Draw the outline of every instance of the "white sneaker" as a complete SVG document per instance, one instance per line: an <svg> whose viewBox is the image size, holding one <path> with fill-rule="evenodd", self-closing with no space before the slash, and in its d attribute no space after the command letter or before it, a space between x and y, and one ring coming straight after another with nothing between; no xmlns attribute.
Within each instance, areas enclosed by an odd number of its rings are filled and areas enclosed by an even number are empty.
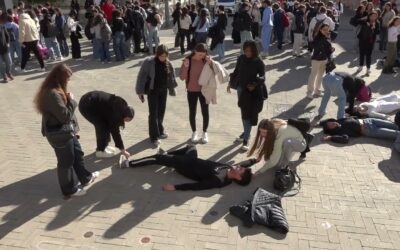
<svg viewBox="0 0 400 250"><path fill-rule="evenodd" d="M307 96L306 97L311 100L314 98L312 94L307 94Z"/></svg>
<svg viewBox="0 0 400 250"><path fill-rule="evenodd" d="M99 178L99 173L100 175L99 171L94 171L96 172L92 172L92 176L90 181L87 183L82 186L87 186L93 183L98 176Z"/></svg>
<svg viewBox="0 0 400 250"><path fill-rule="evenodd" d="M236 142L243 142L244 140L244 134L243 132L240 136L235 139Z"/></svg>
<svg viewBox="0 0 400 250"><path fill-rule="evenodd" d="M156 140L152 140L151 142L153 145L158 147L161 143L162 142L158 139Z"/></svg>
<svg viewBox="0 0 400 250"><path fill-rule="evenodd" d="M200 140L199 139L198 136L196 132L193 132L191 138L191 142L196 143Z"/></svg>
<svg viewBox="0 0 400 250"><path fill-rule="evenodd" d="M201 140L203 144L207 144L209 141L207 132L204 132Z"/></svg>
<svg viewBox="0 0 400 250"><path fill-rule="evenodd" d="M76 196L74 197L82 196L86 195L86 190L85 190L82 188L78 188L76 192L75 193L70 195L72 197L73 197Z"/></svg>
<svg viewBox="0 0 400 250"><path fill-rule="evenodd" d="M244 151L248 151L249 149L249 148L248 144L244 144L241 146L241 150Z"/></svg>
<svg viewBox="0 0 400 250"><path fill-rule="evenodd" d="M96 157L101 158L110 158L114 156L115 154L112 152L106 150L104 151L96 151Z"/></svg>
<svg viewBox="0 0 400 250"><path fill-rule="evenodd" d="M116 148L111 146L107 146L106 149L106 151L116 154L114 153L117 153L117 149Z"/></svg>
<svg viewBox="0 0 400 250"><path fill-rule="evenodd" d="M62 56L58 58L58 61L63 61L64 59Z"/></svg>
<svg viewBox="0 0 400 250"><path fill-rule="evenodd" d="M166 133L164 133L160 135L159 138L160 139L167 139L169 135Z"/></svg>
<svg viewBox="0 0 400 250"><path fill-rule="evenodd" d="M129 166L129 160L123 155L121 155L119 161L119 167L122 168L128 168Z"/></svg>
<svg viewBox="0 0 400 250"><path fill-rule="evenodd" d="M21 72L23 73L28 72L26 70L21 68L22 67L16 67L15 70L17 72Z"/></svg>

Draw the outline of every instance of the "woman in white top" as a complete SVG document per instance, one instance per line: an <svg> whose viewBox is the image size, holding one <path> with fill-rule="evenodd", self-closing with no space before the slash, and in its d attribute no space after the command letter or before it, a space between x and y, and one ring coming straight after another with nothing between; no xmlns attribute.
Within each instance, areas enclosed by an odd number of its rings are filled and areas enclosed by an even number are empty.
<svg viewBox="0 0 400 250"><path fill-rule="evenodd" d="M380 37L379 50L381 51L385 51L387 47L387 43L389 23L396 14L392 8L392 4L389 2L387 2L384 6L384 8L381 15L380 16L381 21L380 22Z"/></svg>
<svg viewBox="0 0 400 250"><path fill-rule="evenodd" d="M77 59L81 58L81 48L79 40L79 35L77 29L78 25L79 22L74 20L77 20L77 13L75 10L71 10L70 15L69 13L69 18L67 18L67 25L70 31L71 49L72 53L72 57L73 59Z"/></svg>
<svg viewBox="0 0 400 250"><path fill-rule="evenodd" d="M196 44L201 43L207 44L206 43L207 38L209 27L210 29L210 22L208 18L207 17L207 10L203 9L200 12L200 13L195 19L192 25L195 30L195 38Z"/></svg>
<svg viewBox="0 0 400 250"><path fill-rule="evenodd" d="M273 119L263 119L259 124L255 141L250 150L248 156L256 155L257 163L263 159L264 159L265 163L263 167L255 173L257 175L273 167L286 167L290 162L296 152L301 152L305 151L307 147L307 143L301 132L295 127L289 124L284 120L275 118Z"/></svg>
<svg viewBox="0 0 400 250"><path fill-rule="evenodd" d="M182 12L178 20L180 29L179 27L178 33L180 37L180 46L181 54L183 55L185 52L184 45L185 39L186 37L187 45L187 51L190 41L190 27L192 23L191 17L188 14L188 9L185 7L183 7L181 11L183 11Z"/></svg>
<svg viewBox="0 0 400 250"><path fill-rule="evenodd" d="M400 96L399 96L395 94L389 94L391 95L382 96L371 102L365 102L360 104L358 110L361 114L367 114L370 118L387 119L390 117L386 114L390 114L400 109Z"/></svg>
<svg viewBox="0 0 400 250"><path fill-rule="evenodd" d="M396 16L389 22L388 29L388 33L387 54L383 69L383 73L389 74L393 73L397 73L396 72L393 68L396 62L398 50L397 49L398 36L400 35L400 17Z"/></svg>

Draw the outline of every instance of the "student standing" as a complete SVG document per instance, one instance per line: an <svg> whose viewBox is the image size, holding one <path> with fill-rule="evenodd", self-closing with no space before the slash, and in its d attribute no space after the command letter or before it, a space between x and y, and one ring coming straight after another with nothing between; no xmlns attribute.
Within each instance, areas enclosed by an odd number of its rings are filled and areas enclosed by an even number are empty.
<svg viewBox="0 0 400 250"><path fill-rule="evenodd" d="M199 101L203 118L203 134L200 140L203 143L207 143L209 142L207 131L209 123L209 106L206 102L205 98L201 92L201 87L199 83L199 78L204 66L211 63L211 60L208 54L207 44L199 43L195 47L191 55L185 58L181 67L180 72L180 79L186 82L187 96L189 108L189 119L191 128L193 133L192 134L191 141L195 143L199 142L199 136L197 132L196 121L197 104Z"/></svg>
<svg viewBox="0 0 400 250"><path fill-rule="evenodd" d="M260 59L258 50L255 41L246 41L243 47L244 51L244 55L239 56L234 71L231 75L230 83L227 90L229 94L231 88L236 89L238 97L238 105L240 108L243 127L243 133L236 140L243 143L242 150L248 151L248 144L252 127L257 125L258 121L258 114L262 111L264 102L268 95L265 86L265 66L262 60Z"/></svg>
<svg viewBox="0 0 400 250"><path fill-rule="evenodd" d="M372 12L368 14L367 21L362 24L360 31L358 35L359 42L360 60L360 65L357 71L358 73L362 71L364 65L364 61L366 61L366 65L367 69L366 73L367 77L371 72L370 68L371 66L371 61L372 53L376 39L377 34L379 34L379 22L377 21L378 15L376 12Z"/></svg>
<svg viewBox="0 0 400 250"><path fill-rule="evenodd" d="M185 7L181 8L181 13L178 20L177 19L178 27L179 41L180 49L182 56L185 52L185 49L184 44L186 39L187 44L186 49L189 50L190 37L190 33L191 33L190 29L192 22L191 18L188 13L188 9Z"/></svg>
<svg viewBox="0 0 400 250"><path fill-rule="evenodd" d="M195 19L192 25L192 26L195 30L195 34L194 36L196 43L196 44L203 43L205 44L207 39L208 31L210 27L210 22L207 16L207 12L205 9L201 9L200 12L200 13Z"/></svg>
<svg viewBox="0 0 400 250"><path fill-rule="evenodd" d="M151 7L151 11L147 16L146 20L146 24L148 31L148 41L149 52L150 54L154 54L154 48L157 48L160 42L159 35L159 29L161 25L161 17L159 13L158 14L158 9L154 6ZM153 45L154 42L154 47Z"/></svg>
<svg viewBox="0 0 400 250"><path fill-rule="evenodd" d="M91 29L91 32L94 33L95 41L99 56L100 56L100 60L103 64L107 62L107 63L111 63L111 58L109 48L111 37L111 29L106 20L101 14L99 14L94 17L93 26Z"/></svg>
<svg viewBox="0 0 400 250"><path fill-rule="evenodd" d="M46 47L48 48L51 59L54 60L58 59L60 61L64 60L63 59L58 42L57 41L56 37L58 33L58 30L55 22L52 21L52 18L47 9L43 9L42 12L43 15L43 19L39 22L40 24L40 33L43 35Z"/></svg>
<svg viewBox="0 0 400 250"><path fill-rule="evenodd" d="M225 55L224 41L225 37L225 30L228 22L227 17L224 11L224 6L218 6L218 10L216 18L216 22L212 28L214 33L212 36L211 34L212 40L210 49L215 51L218 55L218 59L221 63L224 59Z"/></svg>
<svg viewBox="0 0 400 250"><path fill-rule="evenodd" d="M56 15L55 20L56 25L58 30L58 33L56 37L60 47L61 53L63 57L68 57L69 53L69 48L67 42L67 38L70 34L70 30L67 24L67 20L66 19L62 13L60 8L55 8Z"/></svg>
<svg viewBox="0 0 400 250"><path fill-rule="evenodd" d="M15 79L14 78L11 73L11 63L12 65L11 58L9 53L10 41L10 37L4 25L5 20L3 19L7 16L3 15L1 16L0 31L0 71L1 75L3 78L3 82L6 83L8 82L8 78L11 80Z"/></svg>
<svg viewBox="0 0 400 250"><path fill-rule="evenodd" d="M68 86L72 71L64 64L57 64L51 71L43 82L35 98L35 105L37 110L42 116L42 133L47 139L49 143L54 149L57 159L57 172L59 184L63 195L67 197L74 196L80 196L86 193L83 187L92 183L99 176L99 172L89 172L85 167L83 156L84 154L78 141L79 137L77 134L79 130L78 124L75 115L77 104L72 93L68 92Z"/></svg>
<svg viewBox="0 0 400 250"><path fill-rule="evenodd" d="M272 7L274 11L273 21L274 27L274 33L277 40L277 46L280 51L282 49L283 41L283 36L285 28L285 26L283 22L285 14L284 10L280 7L278 3L274 3L272 6Z"/></svg>
<svg viewBox="0 0 400 250"><path fill-rule="evenodd" d="M396 16L389 22L388 27L388 37L387 50L387 54L384 65L383 69L383 73L387 74L396 73L396 72L393 68L395 65L398 53L397 42L398 44L398 37L400 34L400 17Z"/></svg>
<svg viewBox="0 0 400 250"><path fill-rule="evenodd" d="M4 26L5 26L10 37L10 49L9 47L12 63L16 65L21 62L21 46L19 42L19 25L14 22L12 16L8 15L7 17L7 21Z"/></svg>
<svg viewBox="0 0 400 250"><path fill-rule="evenodd" d="M269 52L268 52L270 44L271 39L271 35L273 27L273 11L271 7L272 4L270 0L266 0L262 3L265 8L263 12L262 25L262 30L261 34L263 51L262 52L262 56L264 57L268 56Z"/></svg>
<svg viewBox="0 0 400 250"><path fill-rule="evenodd" d="M88 121L94 125L95 129L97 145L96 152L96 157L103 158L111 157L115 155L115 149L107 145L110 141L110 133L113 138L116 146L127 159L130 155L125 149L120 132L120 127L124 128L126 122L130 122L134 116L134 110L127 103L124 99L118 96L101 91L92 91L83 95L79 103L79 110L81 113Z"/></svg>
<svg viewBox="0 0 400 250"><path fill-rule="evenodd" d="M175 89L177 85L175 77L174 69L168 58L169 53L168 48L164 45L160 45L156 50L156 55L145 59L140 69L136 84L136 92L143 104L145 100L143 95L147 95L149 111L148 123L149 125L149 136L152 143L157 146L161 143L160 139L165 139L169 136L165 131L163 123L165 114L168 91L171 96L176 96Z"/></svg>
<svg viewBox="0 0 400 250"><path fill-rule="evenodd" d="M251 34L252 26L252 19L249 13L250 7L249 2L245 2L240 5L240 7L239 12L234 22L234 29L238 30L240 33L241 48L241 52L243 52L243 46L245 42L249 40L253 40L252 33Z"/></svg>
<svg viewBox="0 0 400 250"><path fill-rule="evenodd" d="M294 13L293 30L294 37L293 50L293 56L297 57L301 56L302 52L302 47L304 39L305 27L306 23L305 22L305 13L306 9L305 5L300 5L297 10L296 9Z"/></svg>
<svg viewBox="0 0 400 250"><path fill-rule="evenodd" d="M119 10L114 10L113 12L112 27L113 47L116 58L116 61L124 61L127 57L125 38L125 34L124 31L126 27L126 25Z"/></svg>
<svg viewBox="0 0 400 250"><path fill-rule="evenodd" d="M73 59L77 59L81 58L81 46L79 40L78 28L79 22L77 19L76 13L75 11L71 11L67 20L67 24L65 24L69 27L70 33L71 49L72 57Z"/></svg>
<svg viewBox="0 0 400 250"><path fill-rule="evenodd" d="M385 51L387 46L388 38L388 33L389 23L396 14L392 8L392 4L389 2L387 2L384 6L384 8L380 17L381 22L380 23L380 33L379 50L381 51Z"/></svg>

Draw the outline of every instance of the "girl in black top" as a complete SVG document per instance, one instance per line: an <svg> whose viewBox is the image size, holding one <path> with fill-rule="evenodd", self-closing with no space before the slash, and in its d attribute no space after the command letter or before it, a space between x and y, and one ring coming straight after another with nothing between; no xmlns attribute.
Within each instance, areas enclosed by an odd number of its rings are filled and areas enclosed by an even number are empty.
<svg viewBox="0 0 400 250"><path fill-rule="evenodd" d="M114 10L113 13L112 26L111 26L113 41L113 48L115 53L116 59L116 61L124 61L127 57L127 53L125 39L125 34L124 32L126 25L119 10Z"/></svg>
<svg viewBox="0 0 400 250"><path fill-rule="evenodd" d="M244 132L236 140L243 142L242 150L248 151L248 144L252 127L257 125L258 121L258 114L263 110L263 102L267 97L267 93L264 81L265 81L265 65L259 56L259 52L254 41L246 41L243 46L244 54L238 58L234 71L231 75L231 79L227 89L228 93L230 93L230 88L233 88L237 90L238 98L238 106L240 107Z"/></svg>
<svg viewBox="0 0 400 250"><path fill-rule="evenodd" d="M366 22L362 22L360 30L357 37L359 39L360 65L357 71L358 73L362 71L364 64L364 60L366 60L366 64L367 68L366 74L367 76L371 73L370 69L371 65L371 57L374 46L376 39L377 34L379 34L379 29L378 14L375 12L371 12L368 16Z"/></svg>
<svg viewBox="0 0 400 250"><path fill-rule="evenodd" d="M120 133L120 127L125 128L125 122L130 122L134 116L134 111L123 98L101 91L90 91L81 98L79 105L79 109L82 115L91 123L95 126L96 138L97 141L96 156L102 158L107 158L115 155L115 149L108 146L110 139L110 133L112 136L116 146L127 159L131 155L126 151Z"/></svg>

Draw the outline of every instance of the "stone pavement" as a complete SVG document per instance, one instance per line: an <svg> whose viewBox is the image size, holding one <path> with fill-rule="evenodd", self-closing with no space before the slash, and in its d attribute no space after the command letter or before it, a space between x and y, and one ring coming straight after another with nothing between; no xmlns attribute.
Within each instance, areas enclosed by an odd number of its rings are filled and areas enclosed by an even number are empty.
<svg viewBox="0 0 400 250"><path fill-rule="evenodd" d="M90 170L99 170L101 175L89 189L87 196L66 201L62 199L56 177L54 152L40 133L40 116L33 110L32 99L46 73L32 72L18 76L15 81L0 86L0 249L203 249L379 249L400 249L400 184L399 155L391 150L391 143L372 139L353 139L349 145L334 145L320 142L321 130L316 128L312 151L297 169L303 181L300 193L294 197L282 199L291 231L285 236L260 226L249 228L243 227L240 221L228 214L228 207L247 199L258 185L272 191L273 169L258 178L246 188L233 184L227 188L196 192L164 192L160 189L164 183L180 183L186 180L166 168L155 166L138 169L120 169L116 168L117 158L102 160L94 158L95 139L93 127L78 114L81 127L81 143L86 154L85 161ZM82 61L66 60L74 72L70 86L77 99L89 90L103 90L123 96L136 109L136 118L122 131L125 143L135 158L155 153L147 138L147 104L141 104L134 92L134 85L142 57L135 57L128 62L103 65L92 61L87 57ZM308 57L292 59L290 50L279 52L273 47L269 58L265 60L267 79L270 96L260 117L274 117L313 116L321 99L309 101L304 98L310 62ZM234 139L241 131L241 121L235 93L226 94L222 86L218 91L218 105L211 105L210 144L197 146L201 157L227 162L245 159ZM178 96L169 98L165 122L170 137L161 145L165 149L176 148L185 145L191 133L188 121L188 112L184 83L179 81ZM357 55L350 52L354 41L348 20L344 19L336 45L336 60L339 70L355 72L357 63ZM367 80L376 96L398 90L399 76L383 76L374 66L373 73ZM233 69L238 51L229 41L228 61L224 64L229 70ZM179 67L182 58L177 50L173 50L171 56L175 68ZM335 117L336 107L330 103L328 113ZM173 37L166 35L161 39L170 45ZM90 49L86 42L84 50L86 56ZM376 51L374 58L384 56Z"/></svg>

